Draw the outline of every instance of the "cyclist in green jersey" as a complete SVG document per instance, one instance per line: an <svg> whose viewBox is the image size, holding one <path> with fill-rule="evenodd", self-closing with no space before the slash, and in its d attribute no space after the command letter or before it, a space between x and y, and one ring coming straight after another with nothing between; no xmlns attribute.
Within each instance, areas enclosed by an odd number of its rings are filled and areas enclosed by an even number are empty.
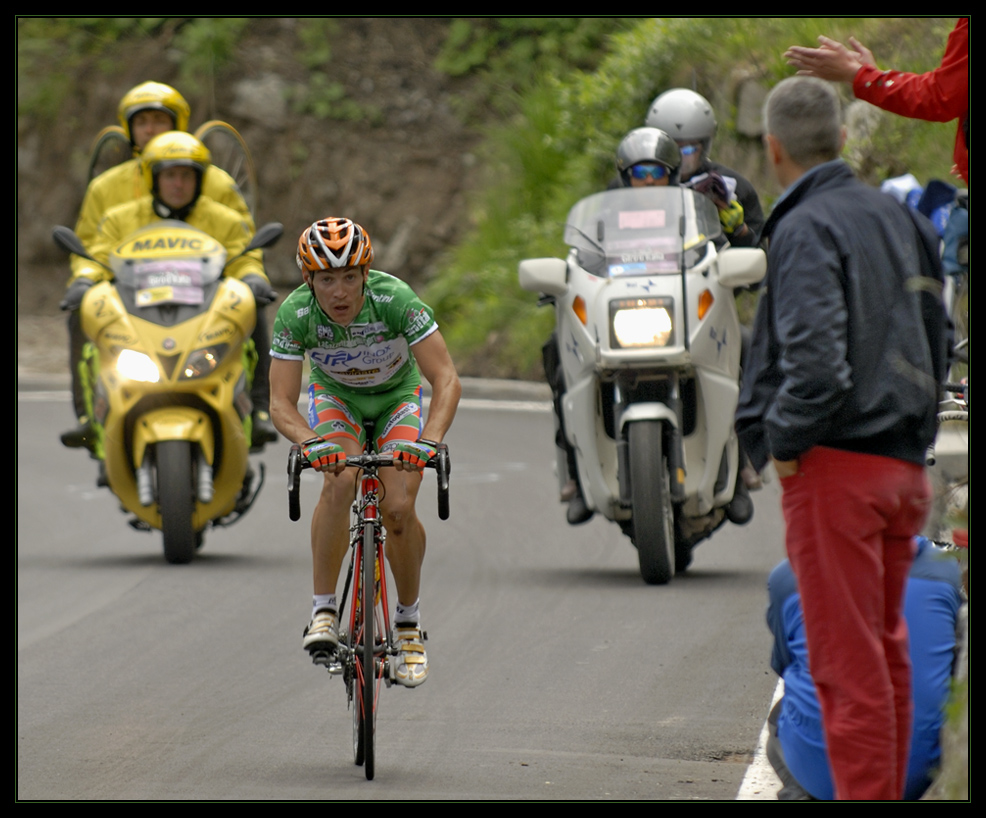
<svg viewBox="0 0 986 818"><path fill-rule="evenodd" d="M297 262L305 282L282 303L275 321L271 353L271 415L277 430L301 447L312 465L323 472L323 486L312 520L313 585L312 619L304 634L303 647L311 652L331 649L338 644L338 610L336 584L349 543L349 509L355 493L356 473L345 470L346 457L360 454L366 442L366 421L373 422L376 450L394 453L395 468L381 470L379 478L384 488L381 510L387 534L387 553L399 595L394 626L401 651L396 674L399 683L413 688L427 679L428 663L420 631L419 590L426 535L414 509L423 469L450 427L462 392L458 376L431 311L406 284L389 275L368 269L374 255L367 231L347 218L328 218L311 224L299 238ZM307 421L297 409L306 353L310 361L309 409ZM426 423L421 423L421 374L431 383L432 396Z"/></svg>

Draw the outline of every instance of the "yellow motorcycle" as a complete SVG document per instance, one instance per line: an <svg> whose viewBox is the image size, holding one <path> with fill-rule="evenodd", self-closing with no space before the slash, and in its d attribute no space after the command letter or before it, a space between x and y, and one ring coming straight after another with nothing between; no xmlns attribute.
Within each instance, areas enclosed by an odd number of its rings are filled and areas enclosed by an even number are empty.
<svg viewBox="0 0 986 818"><path fill-rule="evenodd" d="M138 530L162 530L165 559L171 563L191 562L208 527L231 525L250 509L263 483L263 464L258 477L250 466L251 414L250 385L257 356L250 338L256 319L255 301L247 285L222 275L227 262L225 248L211 236L180 221L166 220L150 224L128 237L110 254L108 268L114 278L88 288L80 308L82 327L88 339L81 367L88 408L96 433L91 451L101 462L100 484L109 486L125 510L136 515L129 523ZM72 230L56 226L53 238L63 249L93 260ZM278 223L263 226L244 252L274 244L284 231Z"/></svg>

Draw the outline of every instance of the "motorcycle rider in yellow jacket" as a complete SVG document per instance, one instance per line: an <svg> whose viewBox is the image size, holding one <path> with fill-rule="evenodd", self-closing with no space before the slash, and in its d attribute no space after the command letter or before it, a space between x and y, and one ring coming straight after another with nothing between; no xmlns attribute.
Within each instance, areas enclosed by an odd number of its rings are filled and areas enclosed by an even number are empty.
<svg viewBox="0 0 986 818"><path fill-rule="evenodd" d="M147 195L148 189L142 173L140 154L151 139L167 131L187 131L190 115L189 105L178 91L167 85L155 82L146 82L130 90L121 100L118 110L118 119L134 150L133 158L111 168L92 180L86 191L75 230L84 246L91 248L96 236L101 218L114 206L135 200ZM237 211L254 230L252 216L234 180L219 167L210 164L202 179L202 194ZM71 256L73 277L81 271L86 261L78 256Z"/></svg>
<svg viewBox="0 0 986 818"><path fill-rule="evenodd" d="M202 180L211 161L208 149L192 134L172 131L154 137L146 146L141 158L142 177L149 193L141 198L112 208L101 219L90 253L97 262L107 263L110 252L131 234L140 228L162 219L180 220L210 235L224 246L231 260L245 249L253 235L252 225L237 212L201 194ZM263 306L272 302L276 296L264 272L261 251L255 250L232 261L224 274L240 280L250 288L258 305L258 327ZM98 281L110 279L109 270L84 258L66 296L67 308L77 310L87 289ZM259 348L256 374L269 374L269 348L264 356ZM260 339L255 328L253 341L269 344L266 326L262 326ZM263 410L265 415L269 404L269 381L266 377ZM253 445L258 446L270 440L258 437L255 430ZM256 387L252 396L256 401ZM258 411L255 403L254 418Z"/></svg>
<svg viewBox="0 0 986 818"><path fill-rule="evenodd" d="M121 100L118 110L118 118L137 156L106 171L91 182L85 196L75 231L84 245L92 250L97 239L100 222L111 208L147 196L149 188L139 156L154 137L168 131L187 131L191 109L179 92L170 86L155 82L146 82L130 90ZM69 447L89 446L91 435L82 389L77 370L84 341L78 314L78 305L94 274L92 264L79 256L72 256L72 277L61 309L70 310L68 322L73 396L79 426L61 435L62 442ZM254 405L252 445L256 447L275 440L277 436L269 417L269 392L268 359L269 335L263 307L266 301L262 299L258 301L257 322L253 338L260 357L251 394ZM253 219L233 179L221 169L209 163L202 174L199 192L208 198L235 211L249 227L248 241L254 230ZM239 262L233 269L243 268ZM258 264L262 255L257 251ZM259 271L263 277L262 264Z"/></svg>

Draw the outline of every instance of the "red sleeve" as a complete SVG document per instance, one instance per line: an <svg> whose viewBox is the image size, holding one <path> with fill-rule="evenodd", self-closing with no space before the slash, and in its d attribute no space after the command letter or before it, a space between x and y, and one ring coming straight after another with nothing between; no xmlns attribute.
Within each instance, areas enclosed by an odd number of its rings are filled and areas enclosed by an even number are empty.
<svg viewBox="0 0 986 818"><path fill-rule="evenodd" d="M889 111L907 117L938 122L947 122L964 116L969 108L968 46L969 24L968 18L962 18L949 36L944 57L939 68L923 74L917 74L894 71L881 71L873 66L863 66L857 73L853 82L853 90L856 97Z"/></svg>

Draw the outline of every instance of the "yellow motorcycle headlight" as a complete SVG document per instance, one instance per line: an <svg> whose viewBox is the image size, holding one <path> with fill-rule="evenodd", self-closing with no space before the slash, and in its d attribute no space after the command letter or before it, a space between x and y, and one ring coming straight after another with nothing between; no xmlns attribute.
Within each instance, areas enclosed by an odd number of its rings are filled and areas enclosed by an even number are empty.
<svg viewBox="0 0 986 818"><path fill-rule="evenodd" d="M160 371L152 359L146 354L130 349L123 349L117 358L116 367L117 371L122 377L135 381L151 383L157 383L160 379Z"/></svg>
<svg viewBox="0 0 986 818"><path fill-rule="evenodd" d="M217 368L229 351L229 344L218 344L199 349L190 353L179 379L190 379L207 376Z"/></svg>
<svg viewBox="0 0 986 818"><path fill-rule="evenodd" d="M646 297L614 300L610 302L611 333L611 343L614 348L664 347L674 343L673 299L666 297Z"/></svg>

